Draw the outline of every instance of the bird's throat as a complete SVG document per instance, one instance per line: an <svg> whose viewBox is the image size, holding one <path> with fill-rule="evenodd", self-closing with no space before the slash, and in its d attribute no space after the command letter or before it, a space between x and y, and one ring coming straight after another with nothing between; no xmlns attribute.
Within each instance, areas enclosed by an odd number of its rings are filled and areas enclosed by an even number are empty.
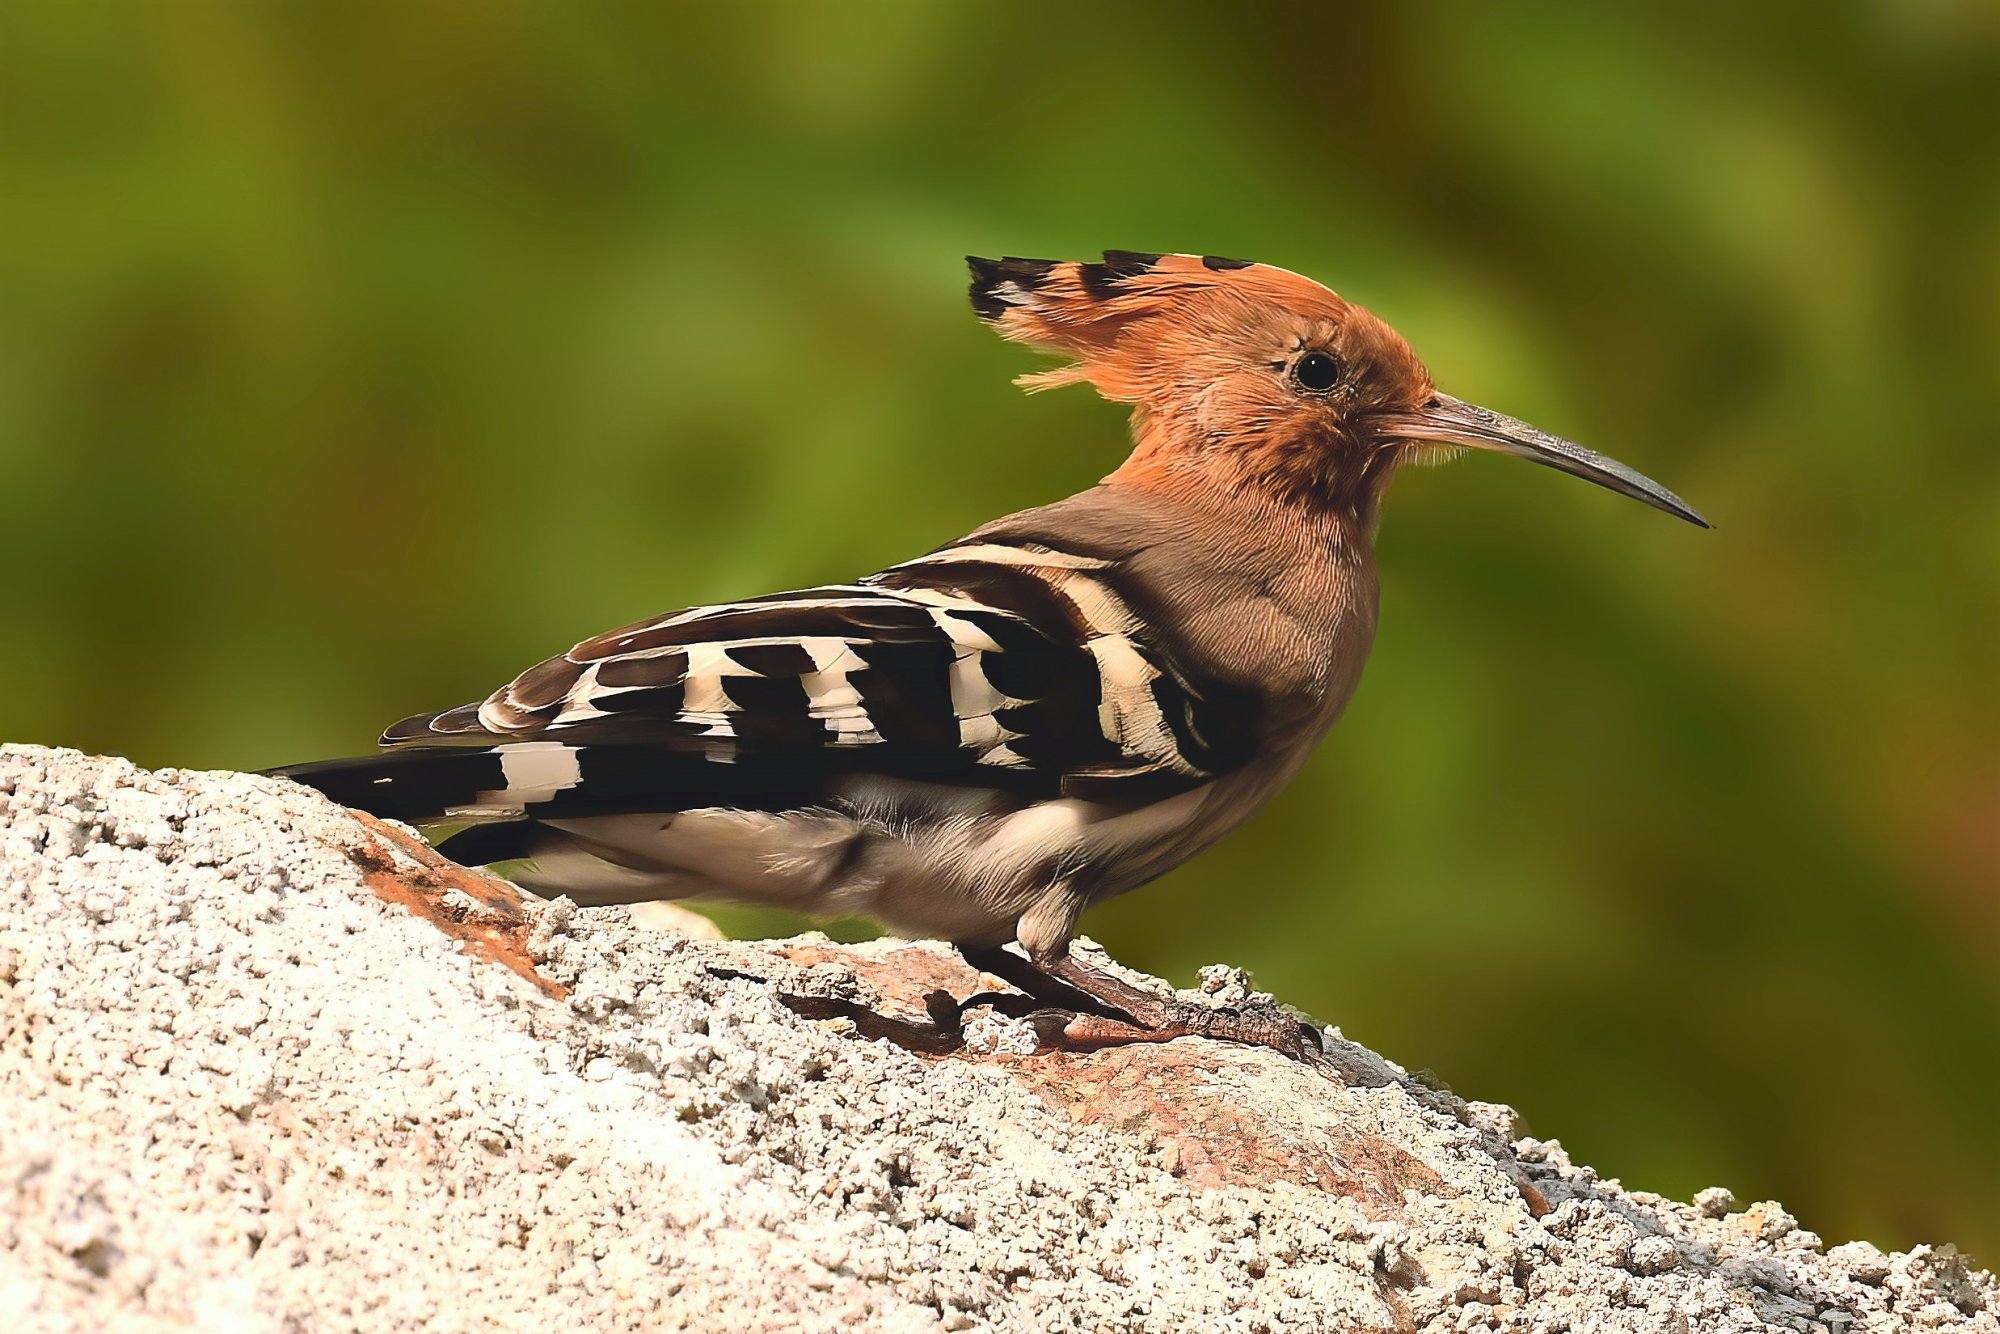
<svg viewBox="0 0 2000 1334"><path fill-rule="evenodd" d="M1135 419L1136 442L1132 454L1106 481L1185 499L1226 494L1312 527L1326 527L1337 544L1358 539L1371 542L1379 526L1382 499L1399 463L1400 451L1316 436L1285 436L1254 432L1212 437L1173 427L1169 421Z"/></svg>

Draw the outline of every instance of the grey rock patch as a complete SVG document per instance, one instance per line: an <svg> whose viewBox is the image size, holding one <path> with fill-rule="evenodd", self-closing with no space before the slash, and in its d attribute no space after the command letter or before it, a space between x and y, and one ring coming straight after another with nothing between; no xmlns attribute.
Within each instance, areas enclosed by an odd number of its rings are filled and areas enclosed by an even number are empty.
<svg viewBox="0 0 2000 1334"><path fill-rule="evenodd" d="M968 1053L980 1056L1012 1055L1019 1056L1032 1055L1038 1048L1038 1038L1034 1026L1025 1020L996 1013L990 1010L980 1010L965 1022L963 1032L964 1046Z"/></svg>

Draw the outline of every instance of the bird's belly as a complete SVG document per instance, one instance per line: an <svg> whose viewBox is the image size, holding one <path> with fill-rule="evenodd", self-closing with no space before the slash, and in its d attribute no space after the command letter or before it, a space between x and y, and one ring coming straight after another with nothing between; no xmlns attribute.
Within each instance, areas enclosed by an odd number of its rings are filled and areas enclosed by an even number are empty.
<svg viewBox="0 0 2000 1334"><path fill-rule="evenodd" d="M785 908L819 916L873 917L901 934L971 941L1011 937L1012 923L1046 889L1046 881L984 853L993 821L944 821L888 827L852 815L825 811L771 815L727 809L700 809L664 817L612 816L562 821L517 878L535 892L593 905L687 898L712 898Z"/></svg>
<svg viewBox="0 0 2000 1334"><path fill-rule="evenodd" d="M549 823L552 836L520 878L530 889L592 905L666 898L713 897L789 908L818 915L866 915L904 934L972 941L1011 939L1018 919L1058 885L1081 876L1104 893L1122 892L1156 876L1212 841L1200 833L1213 784L1134 809L1066 798L1028 803L996 793L965 794L873 784L850 791L825 808L774 813L710 807L667 816L606 816Z"/></svg>
<svg viewBox="0 0 2000 1334"><path fill-rule="evenodd" d="M1206 787L1134 809L1069 798L1036 802L994 817L906 831L896 852L885 860L891 871L880 882L842 887L833 897L900 930L966 940L1011 940L1020 917L1070 881L1135 887L1193 852L1175 852L1205 802Z"/></svg>

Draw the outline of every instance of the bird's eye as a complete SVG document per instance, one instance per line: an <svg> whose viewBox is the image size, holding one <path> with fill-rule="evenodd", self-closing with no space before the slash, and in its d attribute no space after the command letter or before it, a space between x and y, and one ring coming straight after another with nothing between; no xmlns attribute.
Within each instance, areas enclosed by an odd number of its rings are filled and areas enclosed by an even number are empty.
<svg viewBox="0 0 2000 1334"><path fill-rule="evenodd" d="M1301 388L1311 393L1324 393L1333 388L1339 378L1339 365L1333 357L1323 352L1312 352L1301 358L1294 369L1294 377Z"/></svg>

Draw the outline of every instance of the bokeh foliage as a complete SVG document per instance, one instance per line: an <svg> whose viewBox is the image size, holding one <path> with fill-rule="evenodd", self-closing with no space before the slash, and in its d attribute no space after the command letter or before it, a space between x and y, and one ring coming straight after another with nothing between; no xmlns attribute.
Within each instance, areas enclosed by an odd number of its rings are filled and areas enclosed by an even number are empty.
<svg viewBox="0 0 2000 1334"><path fill-rule="evenodd" d="M464 3L304 5L13 3L0 10L0 501L9 572L0 590L0 734L182 765L252 767L365 748L386 719L464 700L588 632L682 604L852 576L1093 481L1120 456L1120 412L1075 390L1029 401L1005 383L1033 360L979 329L963 308L962 253L1080 256L1107 246L1249 255L1318 275L1397 324L1449 390L1607 449L1680 490L1718 523L1708 534L1548 472L1485 456L1399 482L1381 541L1384 626L1362 691L1320 758L1268 812L1213 854L1085 923L1122 958L1181 979L1216 958L1254 965L1262 983L1472 1096L1508 1101L1582 1157L1644 1188L1781 1196L1828 1239L1953 1239L2000 1260L2000 469L2000 12L1976 3L1048 8L990 5L610 6Z"/></svg>

